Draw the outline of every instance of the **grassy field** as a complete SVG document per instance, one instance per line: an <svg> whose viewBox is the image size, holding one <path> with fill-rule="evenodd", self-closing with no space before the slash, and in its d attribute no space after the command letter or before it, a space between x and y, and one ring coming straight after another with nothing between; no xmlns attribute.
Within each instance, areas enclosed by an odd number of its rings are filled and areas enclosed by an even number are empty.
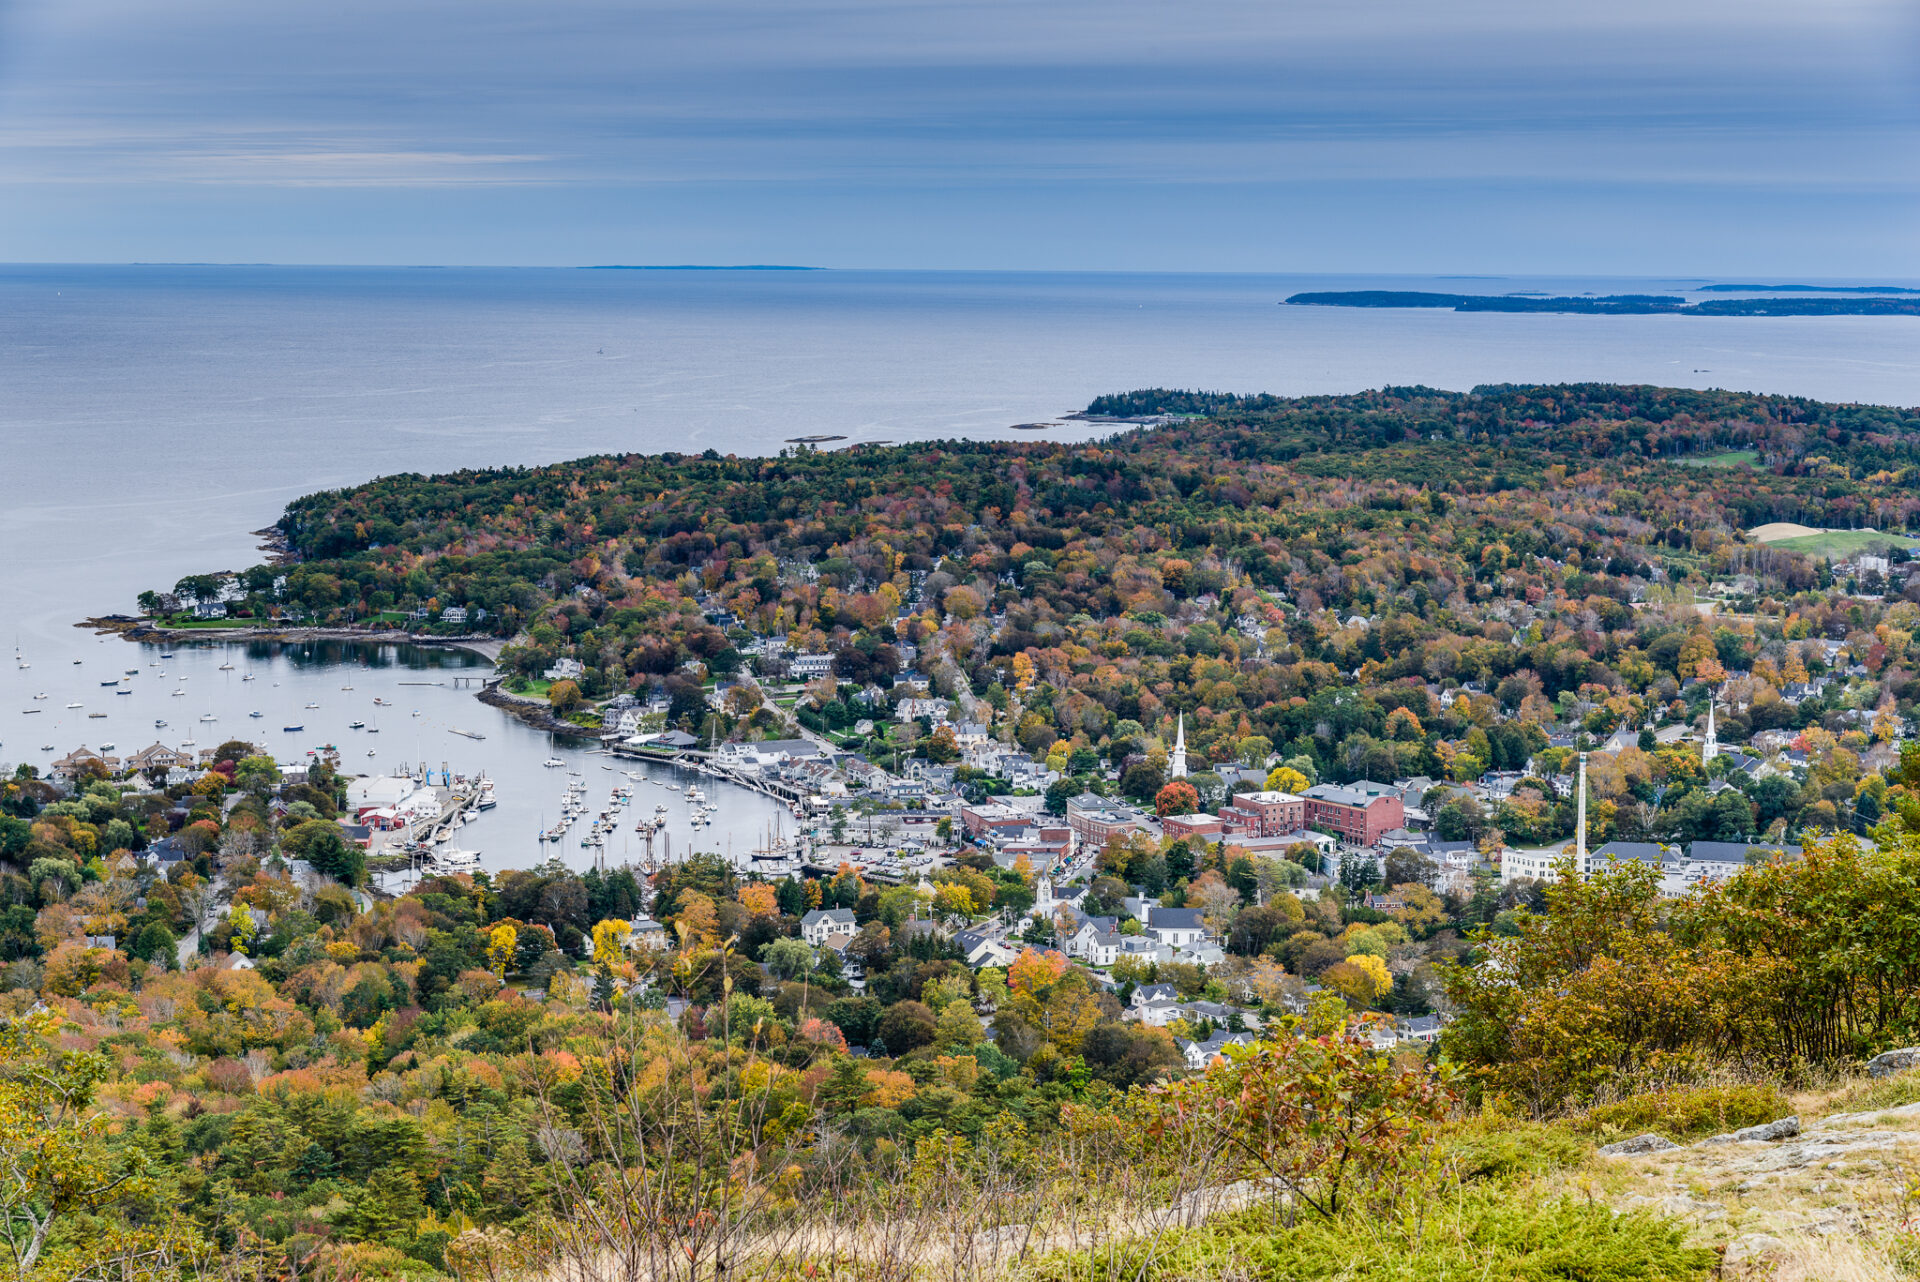
<svg viewBox="0 0 1920 1282"><path fill-rule="evenodd" d="M1730 451L1714 455L1679 460L1683 465L1703 467L1751 467L1758 463L1758 454L1754 451Z"/></svg>
<svg viewBox="0 0 1920 1282"><path fill-rule="evenodd" d="M1772 541L1767 545L1831 559L1843 558L1874 549L1883 549L1894 546L1911 548L1920 547L1920 541L1902 536L1870 531L1830 530L1814 534Z"/></svg>
<svg viewBox="0 0 1920 1282"><path fill-rule="evenodd" d="M509 679L505 684L509 693L527 697L544 699L548 697L552 682L544 679L522 678L520 679Z"/></svg>

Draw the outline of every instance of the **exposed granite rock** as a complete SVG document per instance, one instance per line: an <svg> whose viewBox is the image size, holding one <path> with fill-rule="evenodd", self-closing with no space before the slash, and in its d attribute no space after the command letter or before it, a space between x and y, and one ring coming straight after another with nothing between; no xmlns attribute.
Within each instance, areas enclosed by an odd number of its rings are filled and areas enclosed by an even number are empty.
<svg viewBox="0 0 1920 1282"><path fill-rule="evenodd" d="M1887 1076L1920 1066L1920 1047L1909 1047L1884 1052L1868 1062L1866 1067L1870 1076L1877 1078Z"/></svg>
<svg viewBox="0 0 1920 1282"><path fill-rule="evenodd" d="M1723 1259L1723 1266L1729 1269L1747 1267L1762 1264L1775 1254L1785 1249L1787 1243L1776 1237L1762 1233L1748 1233L1736 1237L1728 1244Z"/></svg>
<svg viewBox="0 0 1920 1282"><path fill-rule="evenodd" d="M1649 1133L1598 1148L1598 1154L1608 1156L1630 1156L1674 1150L1681 1146L1657 1134Z"/></svg>

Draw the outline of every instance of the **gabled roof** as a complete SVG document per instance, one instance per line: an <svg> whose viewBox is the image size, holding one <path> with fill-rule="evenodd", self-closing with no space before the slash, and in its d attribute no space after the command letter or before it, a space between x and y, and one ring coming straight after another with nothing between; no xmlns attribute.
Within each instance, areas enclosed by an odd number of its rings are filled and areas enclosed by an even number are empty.
<svg viewBox="0 0 1920 1282"><path fill-rule="evenodd" d="M1688 848L1689 860L1735 863L1764 861L1777 853L1797 858L1801 852L1800 846L1759 843L1695 841Z"/></svg>
<svg viewBox="0 0 1920 1282"><path fill-rule="evenodd" d="M1615 841L1606 844L1594 852L1594 857L1619 862L1632 861L1652 864L1658 866L1667 862L1667 856L1662 846L1656 843Z"/></svg>

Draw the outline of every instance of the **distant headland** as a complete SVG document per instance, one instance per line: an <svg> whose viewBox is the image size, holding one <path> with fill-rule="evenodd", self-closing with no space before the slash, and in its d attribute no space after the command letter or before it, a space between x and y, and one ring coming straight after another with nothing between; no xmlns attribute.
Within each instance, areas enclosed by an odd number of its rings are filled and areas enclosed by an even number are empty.
<svg viewBox="0 0 1920 1282"><path fill-rule="evenodd" d="M1428 308L1470 312L1548 313L1612 315L1679 314L1710 316L1872 315L1920 315L1920 297L1862 297L1863 289L1856 289L1851 296L1719 298L1693 302L1676 295L1589 295L1562 297L1527 295L1482 295L1380 290L1307 292L1289 296L1284 304L1364 308ZM1708 287L1704 289L1767 289L1776 287Z"/></svg>

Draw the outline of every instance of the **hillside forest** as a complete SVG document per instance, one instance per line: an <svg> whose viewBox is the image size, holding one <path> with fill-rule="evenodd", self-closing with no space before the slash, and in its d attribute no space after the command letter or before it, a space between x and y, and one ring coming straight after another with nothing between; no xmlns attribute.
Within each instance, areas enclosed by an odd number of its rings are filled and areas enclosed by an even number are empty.
<svg viewBox="0 0 1920 1282"><path fill-rule="evenodd" d="M1078 791L1156 799L1182 718L1196 795L1249 768L1277 785L1426 776L1437 827L1494 850L1568 835L1570 757L1625 729L1630 743L1592 757L1594 839L1793 839L1800 852L1673 895L1640 863L1434 892L1410 864L1333 880L1223 842L1117 839L1101 851L1083 905L1115 913L1142 891L1202 913L1223 960L1087 968L1050 947L1032 870L964 848L923 887L838 875L755 882L708 854L647 874L538 868L429 878L400 895L368 894L365 866L341 836L346 782L322 764L296 783L240 740L186 784L17 772L0 785L0 1260L12 1282L358 1279L1283 1279L1705 1282L1731 1273L1736 1234L1787 1232L1788 1209L1693 1215L1723 1191L1642 1186L1603 1146L1649 1133L1683 1145L1786 1117L1808 1093L1880 1108L1920 1103L1920 1072L1859 1082L1867 1058L1920 1042L1920 753L1911 746L1919 591L1904 586L1920 413L1715 392L1587 385L1289 399L1146 390L1096 401L1090 414L1165 420L1103 440L593 458L548 467L388 478L291 504L279 560L151 595L211 599L244 620L489 629L509 641L501 665L526 677L576 658L580 699L659 692L681 729L740 739L780 733L785 714L753 695L707 700L717 680L756 671L769 636L833 661L791 711L875 754L943 755L938 735L869 743L844 731L909 666ZM1879 1279L1920 1268L1910 1197L1895 1190L1806 1237L1871 1255ZM1797 763L1756 778L1661 741L1653 728L1696 727L1711 696L1729 750L1773 737ZM1773 521L1885 535L1867 562L1761 544L1746 532ZM1014 961L970 967L956 935L995 920L1017 928ZM858 932L843 957L800 939L802 916L847 909ZM1150 986L1184 1005L1166 1028L1128 1016ZM1185 1044L1225 1031L1242 1039L1197 1068ZM1437 1043L1395 1040L1399 1022L1443 1016ZM648 914L666 930L643 948L630 924ZM1497 803L1463 786L1511 775Z"/></svg>

